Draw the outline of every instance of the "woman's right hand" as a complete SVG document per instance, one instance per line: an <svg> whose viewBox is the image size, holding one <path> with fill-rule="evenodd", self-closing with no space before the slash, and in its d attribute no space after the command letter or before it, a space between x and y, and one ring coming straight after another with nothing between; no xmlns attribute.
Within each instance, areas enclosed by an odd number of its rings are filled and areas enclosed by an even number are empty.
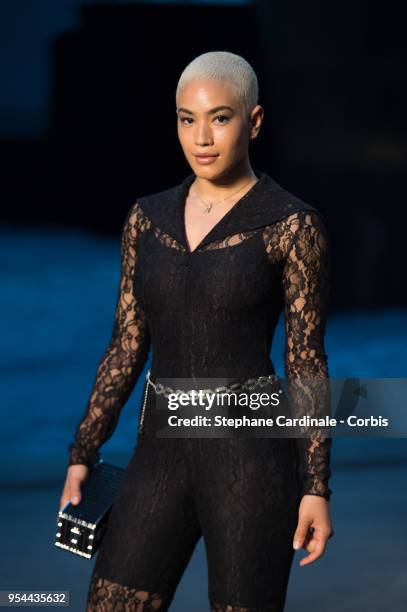
<svg viewBox="0 0 407 612"><path fill-rule="evenodd" d="M67 474L62 495L60 499L60 505L59 510L61 510L69 500L76 506L82 499L81 488L82 483L86 481L91 470L85 464L73 464L68 467Z"/></svg>

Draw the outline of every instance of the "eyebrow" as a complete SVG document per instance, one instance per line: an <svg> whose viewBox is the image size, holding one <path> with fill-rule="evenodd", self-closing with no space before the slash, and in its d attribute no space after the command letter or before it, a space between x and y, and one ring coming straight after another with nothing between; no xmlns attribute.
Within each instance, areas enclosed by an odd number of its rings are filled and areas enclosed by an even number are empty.
<svg viewBox="0 0 407 612"><path fill-rule="evenodd" d="M207 114L213 114L219 111L220 110L229 110L233 112L235 111L232 107L225 105L221 105L207 111ZM183 107L181 107L177 109L177 113L182 112L192 115L195 114L190 110Z"/></svg>

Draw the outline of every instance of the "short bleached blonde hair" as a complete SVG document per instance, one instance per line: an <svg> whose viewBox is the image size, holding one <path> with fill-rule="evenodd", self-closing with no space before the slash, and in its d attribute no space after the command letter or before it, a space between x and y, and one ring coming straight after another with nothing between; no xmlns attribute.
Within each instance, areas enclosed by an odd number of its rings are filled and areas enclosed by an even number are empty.
<svg viewBox="0 0 407 612"><path fill-rule="evenodd" d="M217 79L223 81L227 81L231 84L238 99L242 102L247 114L258 104L258 82L257 77L252 67L243 57L228 51L209 51L198 56L190 62L182 72L177 85L175 96L177 102L180 89L186 84L195 79Z"/></svg>

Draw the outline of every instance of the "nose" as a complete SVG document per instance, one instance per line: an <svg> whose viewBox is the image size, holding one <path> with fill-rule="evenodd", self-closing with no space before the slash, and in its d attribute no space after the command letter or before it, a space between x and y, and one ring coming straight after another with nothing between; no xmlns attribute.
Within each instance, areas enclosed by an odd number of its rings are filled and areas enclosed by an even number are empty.
<svg viewBox="0 0 407 612"><path fill-rule="evenodd" d="M206 122L197 122L196 127L195 140L195 144L198 146L213 145L213 140L210 128Z"/></svg>

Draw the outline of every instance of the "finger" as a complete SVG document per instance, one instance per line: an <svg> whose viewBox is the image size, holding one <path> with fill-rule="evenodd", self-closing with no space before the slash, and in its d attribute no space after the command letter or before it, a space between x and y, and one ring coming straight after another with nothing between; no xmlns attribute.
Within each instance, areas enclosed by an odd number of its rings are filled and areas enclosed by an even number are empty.
<svg viewBox="0 0 407 612"><path fill-rule="evenodd" d="M75 505L76 505L80 502L81 498L80 481L78 480L74 480L71 482L70 491L70 501Z"/></svg>
<svg viewBox="0 0 407 612"><path fill-rule="evenodd" d="M60 511L61 512L66 505L69 500L69 496L65 493L61 496L59 503L58 515ZM56 520L59 521L59 516L57 516Z"/></svg>
<svg viewBox="0 0 407 612"><path fill-rule="evenodd" d="M69 501L69 490L70 490L69 486L68 481L66 481L63 488L59 501L59 510L60 512L65 505L66 505L67 501Z"/></svg>
<svg viewBox="0 0 407 612"><path fill-rule="evenodd" d="M319 548L317 548L314 550L315 551L310 553L305 557L300 560L299 565L302 566L312 563L322 556L323 552L323 550Z"/></svg>
<svg viewBox="0 0 407 612"><path fill-rule="evenodd" d="M304 549L308 552L314 552L316 547L316 542L314 538L313 537L310 539L306 540L305 544L304 545Z"/></svg>
<svg viewBox="0 0 407 612"><path fill-rule="evenodd" d="M65 499L64 497L60 499L59 506L59 510L60 512L65 505L66 503L66 497Z"/></svg>
<svg viewBox="0 0 407 612"><path fill-rule="evenodd" d="M294 536L293 541L293 548L296 550L300 549L304 544L309 534L308 531L309 523L302 520L298 523Z"/></svg>
<svg viewBox="0 0 407 612"><path fill-rule="evenodd" d="M320 533L313 538L311 542L308 550L310 550L310 554L300 560L299 565L301 566L306 565L313 562L324 554L326 541L328 536Z"/></svg>
<svg viewBox="0 0 407 612"><path fill-rule="evenodd" d="M322 542L325 548L328 539L332 536L333 532L331 528L324 526L326 527L317 528L315 529L314 534L315 540L318 541Z"/></svg>
<svg viewBox="0 0 407 612"><path fill-rule="evenodd" d="M308 533L303 543L303 548L308 551L311 552L314 550L315 544L313 536L313 533Z"/></svg>

